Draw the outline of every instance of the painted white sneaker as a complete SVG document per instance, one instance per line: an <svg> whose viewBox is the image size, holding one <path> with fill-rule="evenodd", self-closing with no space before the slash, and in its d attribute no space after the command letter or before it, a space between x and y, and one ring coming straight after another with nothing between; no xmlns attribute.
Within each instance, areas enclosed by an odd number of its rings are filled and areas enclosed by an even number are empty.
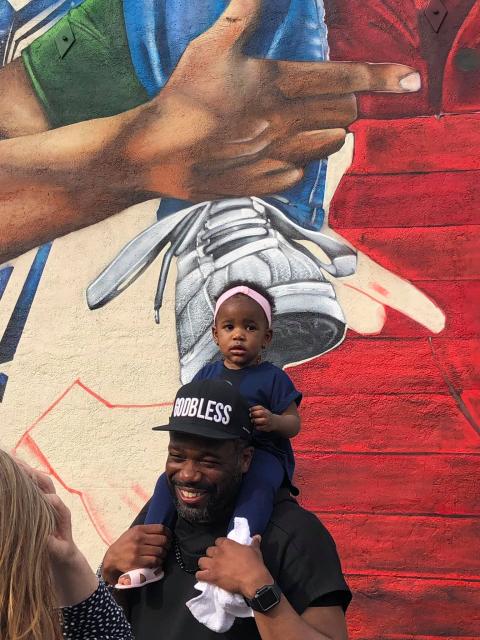
<svg viewBox="0 0 480 640"><path fill-rule="evenodd" d="M256 197L246 197L205 203L180 211L158 222L131 241L87 289L87 301L91 309L101 306L117 295L149 265L169 241L171 245L164 255L154 306L156 321L160 322L160 311L168 270L173 257L177 258L176 309L178 349L180 358L182 382L189 381L200 368L218 354L211 338L211 327L216 294L229 282L235 280L251 280L263 285L274 297L276 305L273 340L267 358L278 366L311 358L331 350L343 340L345 333L345 319L332 286L322 274L322 268L338 278L353 274L356 267L356 254L353 249L320 232L308 230L291 221L280 209ZM322 262L298 240L309 240L320 246L331 262Z"/></svg>

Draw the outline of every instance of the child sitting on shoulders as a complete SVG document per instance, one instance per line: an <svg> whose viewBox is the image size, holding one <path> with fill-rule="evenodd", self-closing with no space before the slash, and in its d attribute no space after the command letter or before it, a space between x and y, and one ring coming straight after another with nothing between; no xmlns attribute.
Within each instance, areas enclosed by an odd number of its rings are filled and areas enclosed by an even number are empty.
<svg viewBox="0 0 480 640"><path fill-rule="evenodd" d="M205 365L192 380L223 379L232 384L247 401L254 430L253 443L255 451L251 465L243 479L230 525L229 532L233 529L234 518L245 518L248 522L251 535L263 534L271 517L276 493L284 481L295 494L296 490L291 483L294 469L294 455L289 439L297 435L300 429L300 419L297 409L302 397L287 374L281 369L262 359L262 352L272 340L272 315L274 311L274 299L262 286L249 282L237 281L226 286L217 298L212 333L223 359ZM157 482L144 524L164 524L172 529L176 516L175 505L164 473ZM163 573L159 570L145 569L131 570L120 577L116 588L129 588L138 587L162 579Z"/></svg>

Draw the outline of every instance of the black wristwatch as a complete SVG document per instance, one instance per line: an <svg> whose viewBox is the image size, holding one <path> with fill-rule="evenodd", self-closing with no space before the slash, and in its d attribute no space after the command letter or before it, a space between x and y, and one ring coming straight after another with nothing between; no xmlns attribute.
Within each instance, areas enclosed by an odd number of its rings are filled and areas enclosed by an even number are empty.
<svg viewBox="0 0 480 640"><path fill-rule="evenodd" d="M257 590L253 598L251 599L245 597L245 602L255 611L263 613L267 612L280 603L282 593L278 585L274 584L266 585Z"/></svg>

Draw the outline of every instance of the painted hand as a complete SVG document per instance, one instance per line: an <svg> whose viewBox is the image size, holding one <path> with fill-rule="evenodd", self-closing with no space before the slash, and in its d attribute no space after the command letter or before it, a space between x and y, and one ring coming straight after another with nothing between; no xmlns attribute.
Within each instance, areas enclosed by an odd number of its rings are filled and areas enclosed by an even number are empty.
<svg viewBox="0 0 480 640"><path fill-rule="evenodd" d="M272 577L264 563L260 548L260 536L254 536L251 546L242 545L227 538L216 539L215 546L207 548L205 557L200 558L198 565L200 569L196 574L197 580L206 582L215 585L232 593L239 593L246 597L252 598L258 588L274 582ZM242 571L237 570L241 565Z"/></svg>
<svg viewBox="0 0 480 640"><path fill-rule="evenodd" d="M312 159L326 157L343 146L347 126L357 118L355 93L364 91L403 92L418 91L421 77L412 68L403 65L342 62L292 62L250 58L243 53L243 46L257 23L263 0L231 0L227 9L212 27L190 43L165 87L155 99L127 114L122 134L126 157L140 190L197 201L236 195L273 193L288 188L301 179L304 166Z"/></svg>
<svg viewBox="0 0 480 640"><path fill-rule="evenodd" d="M250 408L250 416L254 427L260 431L267 432L275 431L274 419L274 415L269 410L264 407L260 405L256 405Z"/></svg>

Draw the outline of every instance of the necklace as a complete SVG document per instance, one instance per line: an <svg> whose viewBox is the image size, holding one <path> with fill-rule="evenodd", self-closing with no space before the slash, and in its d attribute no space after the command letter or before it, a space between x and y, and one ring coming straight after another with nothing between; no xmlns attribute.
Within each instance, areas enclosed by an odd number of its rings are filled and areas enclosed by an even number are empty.
<svg viewBox="0 0 480 640"><path fill-rule="evenodd" d="M173 535L173 542L175 558L177 563L183 571L190 574L194 574L198 571L198 567L192 570L187 568L183 559L178 541L177 537Z"/></svg>

